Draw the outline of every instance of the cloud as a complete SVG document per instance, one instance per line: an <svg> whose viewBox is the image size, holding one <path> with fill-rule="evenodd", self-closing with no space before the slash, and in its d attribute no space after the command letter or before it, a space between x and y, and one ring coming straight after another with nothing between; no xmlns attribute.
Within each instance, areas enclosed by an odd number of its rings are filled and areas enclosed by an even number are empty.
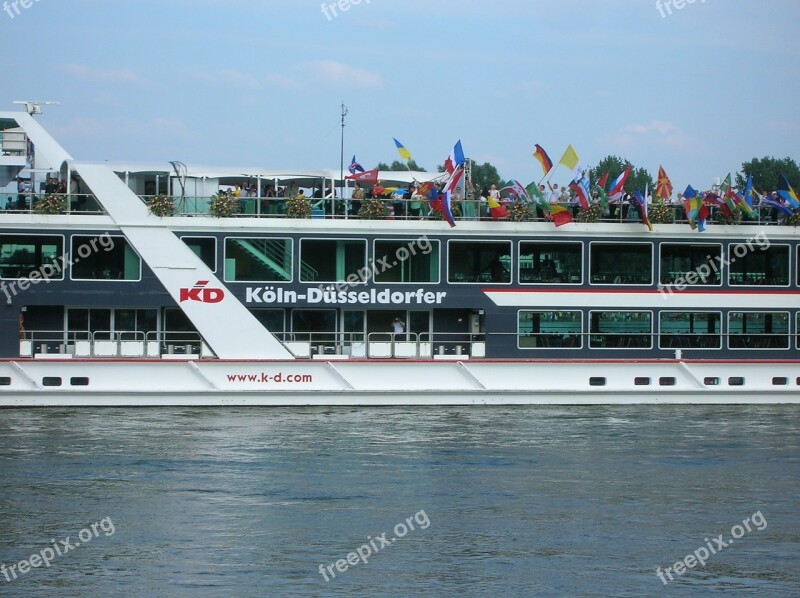
<svg viewBox="0 0 800 598"><path fill-rule="evenodd" d="M796 122L792 121L784 120L786 121L773 121L765 123L765 128L770 131L789 134L797 133L800 128Z"/></svg>
<svg viewBox="0 0 800 598"><path fill-rule="evenodd" d="M313 73L324 81L331 83L347 83L363 87L379 87L383 82L382 77L378 74L374 73L339 62L331 60L318 60L310 63L310 68Z"/></svg>
<svg viewBox="0 0 800 598"><path fill-rule="evenodd" d="M259 89L261 85L256 77L247 72L238 71L234 69L222 69L215 71L199 71L195 73L195 77L205 83L222 85L228 87L233 87L239 89Z"/></svg>
<svg viewBox="0 0 800 598"><path fill-rule="evenodd" d="M91 67L87 65L77 64L68 64L60 67L62 71L68 75L77 79L85 81L115 83L135 83L141 80L140 75L133 70L124 68L118 69L106 69Z"/></svg>
<svg viewBox="0 0 800 598"><path fill-rule="evenodd" d="M648 124L635 124L629 125L623 128L623 132L641 135L651 133L657 133L663 136L669 135L679 130L678 128L674 123L663 121L655 120Z"/></svg>
<svg viewBox="0 0 800 598"><path fill-rule="evenodd" d="M687 151L698 147L702 145L700 140L693 137L684 131L677 125L671 122L658 120L654 120L647 124L636 123L625 126L615 133L604 138L604 142L617 151L641 151L654 144L676 151Z"/></svg>

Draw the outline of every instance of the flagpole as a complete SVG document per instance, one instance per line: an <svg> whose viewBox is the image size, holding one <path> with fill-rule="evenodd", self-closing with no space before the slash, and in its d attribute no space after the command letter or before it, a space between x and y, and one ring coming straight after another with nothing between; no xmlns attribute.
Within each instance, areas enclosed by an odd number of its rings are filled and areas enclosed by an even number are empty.
<svg viewBox="0 0 800 598"><path fill-rule="evenodd" d="M344 140L345 116L349 113L343 102L341 105L341 141L340 164L340 184L342 185L340 188L340 195L342 199L344 195L344 173L343 175L344 167ZM334 198L332 198L332 203L333 205ZM335 213L334 209L331 213Z"/></svg>

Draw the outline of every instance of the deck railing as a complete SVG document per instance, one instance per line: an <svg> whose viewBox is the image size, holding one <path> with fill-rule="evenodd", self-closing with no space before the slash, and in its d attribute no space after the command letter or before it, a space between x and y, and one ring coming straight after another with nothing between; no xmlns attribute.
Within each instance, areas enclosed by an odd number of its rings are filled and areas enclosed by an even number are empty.
<svg viewBox="0 0 800 598"><path fill-rule="evenodd" d="M237 218L286 218L286 197L239 197L239 211L231 217ZM330 198L309 198L312 203L311 219L342 220L358 220L358 206L361 200ZM415 199L397 198L382 198L388 210L387 220L410 220L441 219L441 215L435 213L427 202ZM172 198L175 204L175 217L206 216L210 215L211 197L188 196ZM459 202L462 215L454 218L459 221L494 221L487 211L486 203L476 200L463 200ZM630 223L641 222L636 209L626 204L617 205L611 204L610 209L598 222L611 223ZM756 208L756 218L743 220L739 224L762 225L780 224L772 208L766 206L760 209ZM668 205L673 214L674 223L689 225L682 205ZM573 203L558 203L577 215L578 209ZM711 214L707 222L714 224L715 208L710 208ZM547 222L545 217L540 214L532 221ZM154 196L139 196L146 204ZM535 212L535 204L531 206Z"/></svg>

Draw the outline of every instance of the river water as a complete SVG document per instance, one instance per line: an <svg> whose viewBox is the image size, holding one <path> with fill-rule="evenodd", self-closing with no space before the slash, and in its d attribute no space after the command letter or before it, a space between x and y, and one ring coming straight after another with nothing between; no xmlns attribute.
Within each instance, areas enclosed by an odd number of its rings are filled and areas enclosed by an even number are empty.
<svg viewBox="0 0 800 598"><path fill-rule="evenodd" d="M248 409L0 410L0 596L489 596L800 595L800 413L796 407L719 406L605 407Z"/></svg>

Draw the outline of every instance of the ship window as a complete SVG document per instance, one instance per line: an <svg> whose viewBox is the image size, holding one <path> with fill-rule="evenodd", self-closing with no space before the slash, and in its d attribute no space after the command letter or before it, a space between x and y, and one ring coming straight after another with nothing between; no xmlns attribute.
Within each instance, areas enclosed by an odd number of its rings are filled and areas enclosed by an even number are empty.
<svg viewBox="0 0 800 598"><path fill-rule="evenodd" d="M720 378L716 377L705 377L704 380L704 385L707 386L719 386L721 383Z"/></svg>
<svg viewBox="0 0 800 598"><path fill-rule="evenodd" d="M216 254L217 240L211 237L182 237L183 242L191 249L212 272L216 272L217 266L216 264L217 258Z"/></svg>
<svg viewBox="0 0 800 598"><path fill-rule="evenodd" d="M352 284L361 283L370 271L366 264L366 240L344 240L302 239L300 243L300 282L348 282Z"/></svg>
<svg viewBox="0 0 800 598"><path fill-rule="evenodd" d="M78 340L111 340L112 338L125 341L143 341L146 333L158 331L158 309L139 309L119 308L115 309L101 308L68 308L67 313L67 329L71 339Z"/></svg>
<svg viewBox="0 0 800 598"><path fill-rule="evenodd" d="M590 348L617 348L621 349L652 348L652 312L611 311L609 312L590 312Z"/></svg>
<svg viewBox="0 0 800 598"><path fill-rule="evenodd" d="M254 309L250 311L262 325L269 331L274 334L283 334L285 331L285 312L281 309ZM289 339L280 338L280 340L287 340Z"/></svg>
<svg viewBox="0 0 800 598"><path fill-rule="evenodd" d="M789 349L789 314L785 312L730 312L728 317L729 347L733 349L763 350L770 349Z"/></svg>
<svg viewBox="0 0 800 598"><path fill-rule="evenodd" d="M675 386L676 384L676 378L674 377L660 377L659 380L659 385L662 386Z"/></svg>
<svg viewBox="0 0 800 598"><path fill-rule="evenodd" d="M511 255L512 247L511 242L490 242L450 241L448 245L448 282L453 283L496 283L505 284L511 282Z"/></svg>
<svg viewBox="0 0 800 598"><path fill-rule="evenodd" d="M334 347L337 337L336 330L337 312L334 310L300 310L296 309L292 311L292 338L297 341L309 342L313 345L320 344L329 344Z"/></svg>
<svg viewBox="0 0 800 598"><path fill-rule="evenodd" d="M577 349L582 347L582 315L580 311L526 311L519 311L518 320L518 347L522 349L542 348L555 349Z"/></svg>
<svg viewBox="0 0 800 598"><path fill-rule="evenodd" d="M32 282L43 279L48 280L63 280L62 263L64 240L61 236L27 235L17 235L1 234L0 239L0 279L11 279L30 278Z"/></svg>
<svg viewBox="0 0 800 598"><path fill-rule="evenodd" d="M224 280L230 282L288 282L292 280L293 265L292 254L292 240L285 238L225 238Z"/></svg>
<svg viewBox="0 0 800 598"><path fill-rule="evenodd" d="M728 382L729 386L744 386L745 382L745 378L743 377L729 377Z"/></svg>
<svg viewBox="0 0 800 598"><path fill-rule="evenodd" d="M70 386L89 386L89 377L70 377Z"/></svg>
<svg viewBox="0 0 800 598"><path fill-rule="evenodd" d="M789 263L789 246L771 246L765 237L764 242L731 245L729 249L729 285L757 286L788 286L790 274Z"/></svg>
<svg viewBox="0 0 800 598"><path fill-rule="evenodd" d="M652 262L653 244L638 244L630 243L626 244L590 243L591 284L639 285L648 285L653 283L653 266Z"/></svg>
<svg viewBox="0 0 800 598"><path fill-rule="evenodd" d="M721 280L720 272L722 260L722 247L718 244L684 244L662 243L660 247L660 283L664 285L677 286L680 291L685 285L721 285Z"/></svg>
<svg viewBox="0 0 800 598"><path fill-rule="evenodd" d="M721 349L721 344L720 328L721 324L721 313L685 312L660 312L659 347L663 349Z"/></svg>
<svg viewBox="0 0 800 598"><path fill-rule="evenodd" d="M519 267L519 280L521 284L580 284L582 280L583 254L583 243L556 243L522 242L520 246Z"/></svg>
<svg viewBox="0 0 800 598"><path fill-rule="evenodd" d="M789 379L786 377L773 377L772 380L772 384L775 386L787 386L789 383Z"/></svg>
<svg viewBox="0 0 800 598"><path fill-rule="evenodd" d="M60 387L62 384L62 379L59 377L44 377L42 380L42 385L46 387Z"/></svg>
<svg viewBox="0 0 800 598"><path fill-rule="evenodd" d="M651 385L651 378L647 377L636 377L634 381L635 385L638 386L647 386Z"/></svg>
<svg viewBox="0 0 800 598"><path fill-rule="evenodd" d="M3 376L1 377L0 378L0 386L10 386L11 384L11 378L7 376Z"/></svg>
<svg viewBox="0 0 800 598"><path fill-rule="evenodd" d="M604 386L606 385L607 381L608 380L604 377L591 377L589 381L589 385L593 387Z"/></svg>
<svg viewBox="0 0 800 598"><path fill-rule="evenodd" d="M404 241L376 241L374 249L374 261L376 269L375 281L379 283L438 283L440 276L440 241L429 241L425 236L419 239Z"/></svg>
<svg viewBox="0 0 800 598"><path fill-rule="evenodd" d="M139 257L124 237L94 236L82 236L74 235L71 240L72 280L92 280L97 279L134 281L141 279L141 261Z"/></svg>

